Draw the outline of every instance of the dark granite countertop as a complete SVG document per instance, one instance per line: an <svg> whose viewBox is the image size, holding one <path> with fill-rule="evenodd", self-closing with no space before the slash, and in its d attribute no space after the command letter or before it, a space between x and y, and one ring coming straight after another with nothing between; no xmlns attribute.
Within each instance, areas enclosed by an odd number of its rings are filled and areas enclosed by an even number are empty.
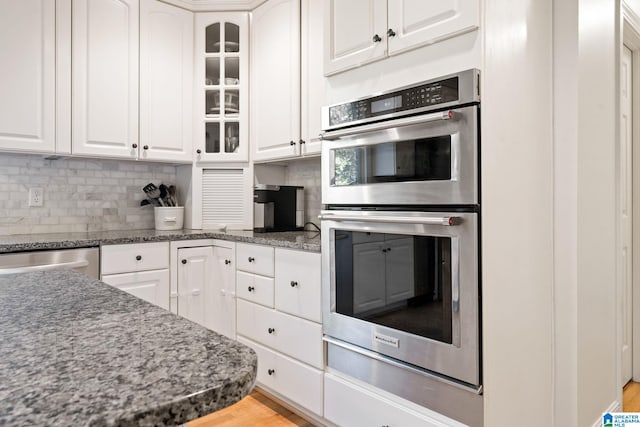
<svg viewBox="0 0 640 427"><path fill-rule="evenodd" d="M73 271L51 271L30 273L0 277L0 425L23 426L165 426L180 424L235 403L251 391L256 379L257 358L254 352L245 346L110 286Z"/></svg>
<svg viewBox="0 0 640 427"><path fill-rule="evenodd" d="M252 231L232 230L227 231L211 230L192 230L158 231L152 230L132 230L72 233L27 234L21 235L0 236L0 253L6 253L36 250L52 250L85 247L92 247L109 244L118 244L166 241L206 239L219 239L268 245L316 252L320 252L320 232L290 232L256 233Z"/></svg>

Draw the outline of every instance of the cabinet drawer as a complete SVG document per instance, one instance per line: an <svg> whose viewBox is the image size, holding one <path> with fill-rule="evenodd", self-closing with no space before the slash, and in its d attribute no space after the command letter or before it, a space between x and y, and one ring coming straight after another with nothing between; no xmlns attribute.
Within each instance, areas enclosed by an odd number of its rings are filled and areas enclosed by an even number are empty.
<svg viewBox="0 0 640 427"><path fill-rule="evenodd" d="M118 245L107 245L101 247L101 275L140 271L164 269L169 268L169 242L159 242L157 243L149 243Z"/></svg>
<svg viewBox="0 0 640 427"><path fill-rule="evenodd" d="M237 271L236 276L236 293L237 297L271 308L274 306L274 279L240 271Z"/></svg>
<svg viewBox="0 0 640 427"><path fill-rule="evenodd" d="M237 243L236 249L237 269L240 270L265 276L274 277L274 248L267 246Z"/></svg>
<svg viewBox="0 0 640 427"><path fill-rule="evenodd" d="M339 426L362 427L379 426L400 427L431 427L456 426L462 427L464 425L448 418L446 422L432 418L396 403L361 387L350 383L343 379L331 374L324 374L324 417Z"/></svg>
<svg viewBox="0 0 640 427"><path fill-rule="evenodd" d="M305 408L318 415L322 415L323 381L323 375L322 371L315 369L242 337L238 337L238 341L252 348L256 352L258 360L257 380L259 384L278 393Z"/></svg>
<svg viewBox="0 0 640 427"><path fill-rule="evenodd" d="M313 366L319 369L323 369L322 329L320 324L312 322L282 313L243 300L237 299L237 333L255 341Z"/></svg>
<svg viewBox="0 0 640 427"><path fill-rule="evenodd" d="M300 251L275 248L275 309L316 322L321 323L321 287L320 254Z"/></svg>
<svg viewBox="0 0 640 427"><path fill-rule="evenodd" d="M102 281L148 302L156 305L169 311L169 303L170 295L169 284L170 282L168 269L148 271L109 275L102 275Z"/></svg>

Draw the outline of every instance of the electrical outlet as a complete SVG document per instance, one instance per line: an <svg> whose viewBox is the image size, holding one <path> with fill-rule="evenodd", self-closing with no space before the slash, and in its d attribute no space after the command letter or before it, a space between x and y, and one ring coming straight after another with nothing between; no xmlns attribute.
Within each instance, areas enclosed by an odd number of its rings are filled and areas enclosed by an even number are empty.
<svg viewBox="0 0 640 427"><path fill-rule="evenodd" d="M29 206L32 207L36 207L43 206L43 188L33 187L29 189Z"/></svg>

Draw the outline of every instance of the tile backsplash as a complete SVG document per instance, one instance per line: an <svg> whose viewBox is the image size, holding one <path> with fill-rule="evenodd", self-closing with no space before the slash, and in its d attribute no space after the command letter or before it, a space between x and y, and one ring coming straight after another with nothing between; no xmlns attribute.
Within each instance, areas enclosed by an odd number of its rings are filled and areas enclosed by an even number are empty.
<svg viewBox="0 0 640 427"><path fill-rule="evenodd" d="M285 169L285 185L296 185L305 187L305 222L311 222L320 226L318 218L321 208L321 190L320 167L320 157L297 160L288 163ZM313 226L307 226L306 230L313 230Z"/></svg>
<svg viewBox="0 0 640 427"><path fill-rule="evenodd" d="M0 157L0 235L34 233L102 231L110 230L147 229L154 227L153 209L149 206L140 208L140 200L145 198L142 187L150 182L171 184L176 182L176 166L144 162L66 158L52 160L39 156L2 153ZM28 207L28 194L31 187L43 188L44 202L42 207Z"/></svg>

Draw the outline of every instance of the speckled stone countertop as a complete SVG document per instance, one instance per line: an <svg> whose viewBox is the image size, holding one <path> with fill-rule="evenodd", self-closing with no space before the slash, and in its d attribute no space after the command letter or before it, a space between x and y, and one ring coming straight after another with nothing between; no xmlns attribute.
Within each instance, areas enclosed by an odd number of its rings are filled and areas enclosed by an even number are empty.
<svg viewBox="0 0 640 427"><path fill-rule="evenodd" d="M257 364L256 354L247 347L105 284L73 271L52 271L21 274L0 277L0 426L167 426L180 424L235 403L250 392L255 383Z"/></svg>
<svg viewBox="0 0 640 427"><path fill-rule="evenodd" d="M211 230L187 230L167 231L145 230L124 230L122 231L112 231L76 233L29 234L21 235L0 236L0 253L6 253L36 250L52 250L85 247L92 247L109 244L118 244L199 239L219 239L268 245L316 252L320 252L320 232L290 232L256 233L252 231L231 230L227 231Z"/></svg>

